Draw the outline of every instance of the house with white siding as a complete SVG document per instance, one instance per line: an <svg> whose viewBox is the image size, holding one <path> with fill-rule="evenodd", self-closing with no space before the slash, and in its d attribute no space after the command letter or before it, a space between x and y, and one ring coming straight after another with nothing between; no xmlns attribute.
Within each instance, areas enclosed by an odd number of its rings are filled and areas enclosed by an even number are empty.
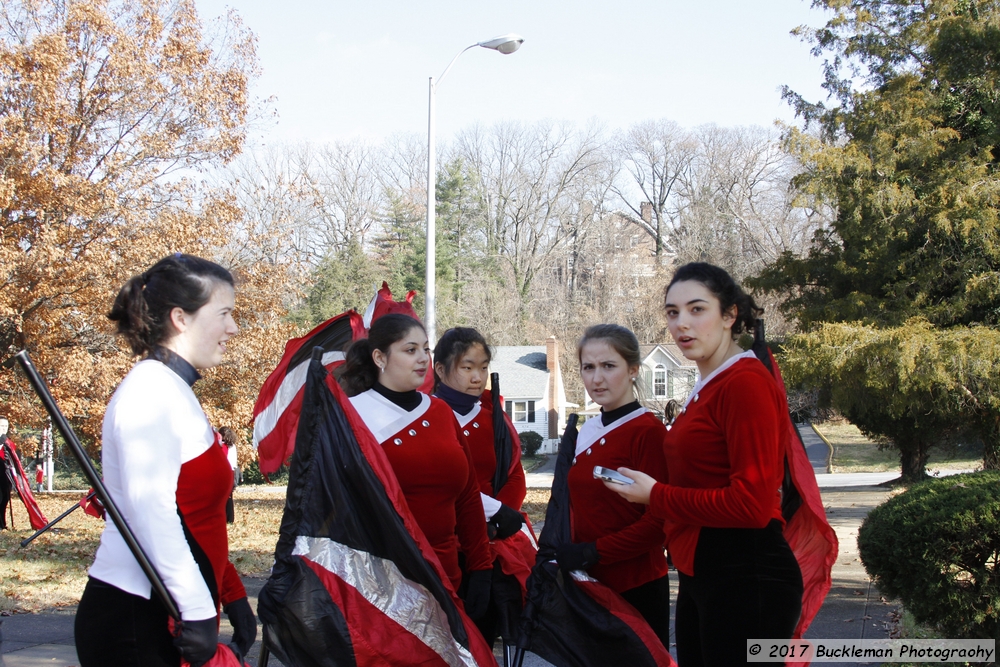
<svg viewBox="0 0 1000 667"><path fill-rule="evenodd" d="M545 441L540 453L554 453L565 425L567 409L579 406L567 402L558 356L558 340L550 336L542 346L494 346L490 371L499 374L501 394L505 401L505 409L518 432L533 431L541 435Z"/></svg>

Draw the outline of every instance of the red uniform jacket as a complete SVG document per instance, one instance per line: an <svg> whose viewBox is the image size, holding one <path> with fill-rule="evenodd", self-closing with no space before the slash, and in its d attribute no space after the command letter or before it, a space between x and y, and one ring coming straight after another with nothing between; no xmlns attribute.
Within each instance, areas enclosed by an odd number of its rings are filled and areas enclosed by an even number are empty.
<svg viewBox="0 0 1000 667"><path fill-rule="evenodd" d="M460 584L462 575L458 558L459 548L466 555L466 569L471 571L492 569L492 561L479 491L468 446L454 418L452 410L444 401L424 395L421 405L409 413L372 390L351 398L352 403L385 452L416 521L435 551L456 590Z"/></svg>
<svg viewBox="0 0 1000 667"><path fill-rule="evenodd" d="M641 505L631 503L606 488L601 481L593 477L594 466L601 466L613 469L623 466L642 471L659 480L667 479L663 450L664 425L647 410L640 408L604 427L599 416L587 421L578 435L576 459L568 474L573 542L596 542L600 561L587 570L589 574L617 592L626 591L665 575L668 569L664 552L663 521Z"/></svg>
<svg viewBox="0 0 1000 667"><path fill-rule="evenodd" d="M758 360L740 359L694 393L669 429L664 443L668 472L667 483L655 485L651 497L651 511L664 519L668 547L675 567L686 574L694 576L694 557L701 526L728 528L764 528L773 518L782 521L779 492L783 473L782 455L786 450L789 431L777 384Z"/></svg>
<svg viewBox="0 0 1000 667"><path fill-rule="evenodd" d="M494 473L497 464L493 438L493 425L492 402L490 391L485 390L479 404L467 415L454 414L468 442L475 468L476 475L481 492L498 500L505 505L519 511L526 495L526 484L524 471L520 462L521 450L519 437L508 416L504 413L504 418L512 437L513 444L511 460L508 472L508 480L499 493L494 493L492 486Z"/></svg>

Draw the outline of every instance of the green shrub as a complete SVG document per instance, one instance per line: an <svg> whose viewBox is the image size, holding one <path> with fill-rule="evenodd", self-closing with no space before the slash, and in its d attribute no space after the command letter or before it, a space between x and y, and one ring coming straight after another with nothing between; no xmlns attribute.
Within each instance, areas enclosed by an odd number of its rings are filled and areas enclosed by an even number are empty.
<svg viewBox="0 0 1000 667"><path fill-rule="evenodd" d="M859 530L858 543L862 562L883 594L899 599L918 622L939 629L945 638L1000 638L1000 582L998 568L1000 557L1000 471L984 471L937 479L918 484L871 511Z"/></svg>
<svg viewBox="0 0 1000 667"><path fill-rule="evenodd" d="M268 482L260 471L258 461L256 459L243 468L242 484L266 484ZM271 484L283 485L287 484L288 476L288 468L285 466L281 466L278 471L269 475L269 480Z"/></svg>
<svg viewBox="0 0 1000 667"><path fill-rule="evenodd" d="M527 431L519 434L522 450L522 455L527 456L534 456L540 448L543 442L543 437L535 431Z"/></svg>

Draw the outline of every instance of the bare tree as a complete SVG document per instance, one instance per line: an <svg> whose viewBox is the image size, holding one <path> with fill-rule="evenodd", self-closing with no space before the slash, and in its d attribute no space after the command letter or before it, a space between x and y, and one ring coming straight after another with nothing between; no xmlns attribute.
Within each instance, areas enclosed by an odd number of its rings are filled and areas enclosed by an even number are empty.
<svg viewBox="0 0 1000 667"><path fill-rule="evenodd" d="M381 167L380 163L383 153L371 145L359 142L337 142L302 152L300 160L317 217L311 221L310 253L318 259L336 250L342 250L355 239L364 247L368 233L377 222L382 204Z"/></svg>
<svg viewBox="0 0 1000 667"><path fill-rule="evenodd" d="M514 289L522 302L521 311L525 314L533 282L538 274L583 220L591 215L593 207L582 201L581 195L589 188L588 177L597 173L606 158L600 129L595 126L576 134L569 126L543 123L532 126L508 123L494 126L491 130L476 127L459 135L457 151L478 174L485 214L486 251L499 259L509 267Z"/></svg>
<svg viewBox="0 0 1000 667"><path fill-rule="evenodd" d="M695 136L672 121L642 121L617 135L614 144L614 157L620 171L619 178L615 180L614 190L630 213L628 219L652 238L655 243L655 255L662 261L674 251L670 238L685 207L688 194L685 190L697 155L698 144Z"/></svg>

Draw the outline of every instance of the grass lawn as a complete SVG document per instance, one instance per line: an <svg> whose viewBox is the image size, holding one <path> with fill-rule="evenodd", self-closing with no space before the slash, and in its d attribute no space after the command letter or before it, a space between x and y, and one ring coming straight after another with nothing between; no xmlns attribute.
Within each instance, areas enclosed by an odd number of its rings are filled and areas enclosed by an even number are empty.
<svg viewBox="0 0 1000 667"><path fill-rule="evenodd" d="M88 570L97 549L104 523L77 510L25 548L19 546L19 542L32 534L24 506L15 495L12 499L15 530L0 531L0 613L34 612L77 604L85 586ZM236 489L235 501L236 522L229 526L230 559L242 575L266 576L273 562L273 553L284 505L284 491L272 486L242 485ZM42 494L35 496L46 518L52 520L80 498L72 494ZM533 522L542 521L549 497L548 490L529 490L523 507Z"/></svg>
<svg viewBox="0 0 1000 667"><path fill-rule="evenodd" d="M32 534L24 506L15 495L12 499L15 530L0 531L0 612L32 612L50 608L77 604L86 582L86 573L96 552L104 523L77 510L23 549L19 542ZM229 527L230 558L242 575L266 575L270 569L284 502L284 492L278 493L265 487L240 486L235 497L236 523ZM80 497L70 494L42 494L35 497L46 517L51 520L70 507Z"/></svg>
<svg viewBox="0 0 1000 667"><path fill-rule="evenodd" d="M854 425L845 420L821 422L815 425L818 431L833 445L832 473L877 472L890 472L900 470L899 455L894 449L881 450ZM949 470L976 470L982 467L982 449L967 446L950 449L940 448L932 448L927 468L929 474Z"/></svg>

